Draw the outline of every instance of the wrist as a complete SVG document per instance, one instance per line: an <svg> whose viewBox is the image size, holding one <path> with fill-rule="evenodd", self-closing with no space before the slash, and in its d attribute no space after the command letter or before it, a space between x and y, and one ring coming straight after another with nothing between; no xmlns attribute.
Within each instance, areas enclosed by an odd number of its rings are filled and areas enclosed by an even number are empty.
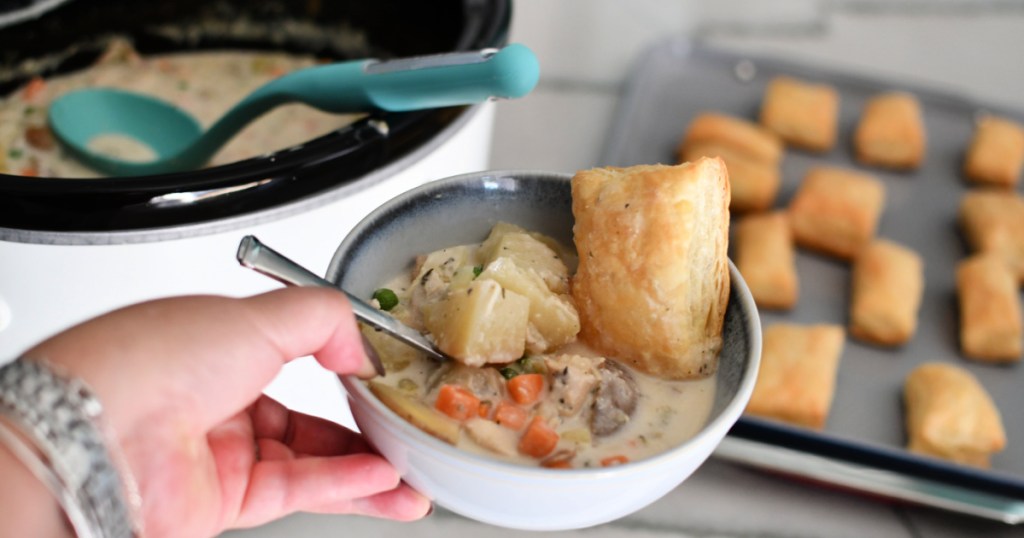
<svg viewBox="0 0 1024 538"><path fill-rule="evenodd" d="M0 432L9 455L17 457L49 490L61 507L70 525L80 538L135 536L134 524L118 470L113 463L102 429L102 407L82 381L64 376L45 363L26 359L19 359L0 367L0 411L14 428L6 428Z"/></svg>
<svg viewBox="0 0 1024 538"><path fill-rule="evenodd" d="M58 502L46 485L41 481L7 443L0 442L0 476L4 477L0 485L0 506L4 507L5 516L0 522L0 535L11 536L75 537ZM37 457L41 456L24 436L18 432L16 427L0 415L0 427L15 437Z"/></svg>

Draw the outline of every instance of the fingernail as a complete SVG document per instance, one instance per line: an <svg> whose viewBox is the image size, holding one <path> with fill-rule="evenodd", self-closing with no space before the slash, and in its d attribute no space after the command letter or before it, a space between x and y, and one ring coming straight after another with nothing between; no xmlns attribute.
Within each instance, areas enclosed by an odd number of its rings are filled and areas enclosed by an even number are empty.
<svg viewBox="0 0 1024 538"><path fill-rule="evenodd" d="M424 517L428 517L429 516L434 512L435 506L433 503L431 503L428 509L428 510L424 516Z"/></svg>
<svg viewBox="0 0 1024 538"><path fill-rule="evenodd" d="M385 369L378 354L373 346L366 336L361 333L361 337L365 355L372 366L374 372L360 372L360 377L370 378L375 374L382 377L385 376Z"/></svg>

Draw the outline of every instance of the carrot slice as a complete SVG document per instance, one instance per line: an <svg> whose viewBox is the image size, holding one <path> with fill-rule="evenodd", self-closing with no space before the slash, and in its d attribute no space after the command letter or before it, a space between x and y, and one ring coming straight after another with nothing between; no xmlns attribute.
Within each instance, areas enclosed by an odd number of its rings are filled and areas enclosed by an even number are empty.
<svg viewBox="0 0 1024 538"><path fill-rule="evenodd" d="M479 416L480 400L467 389L457 385L444 384L440 389L438 397L435 403L435 408L452 418L458 420L465 420L469 418Z"/></svg>
<svg viewBox="0 0 1024 538"><path fill-rule="evenodd" d="M516 431L520 430L525 424L528 417L527 411L517 405L503 401L496 406L494 414L494 421L500 425Z"/></svg>
<svg viewBox="0 0 1024 538"><path fill-rule="evenodd" d="M482 401L478 408L478 417L487 419L490 416L492 405L490 401Z"/></svg>
<svg viewBox="0 0 1024 538"><path fill-rule="evenodd" d="M510 379L507 384L510 395L515 402L521 405L528 405L534 403L539 399L544 386L544 375L535 373L533 374L520 374Z"/></svg>
<svg viewBox="0 0 1024 538"><path fill-rule="evenodd" d="M536 458L542 458L552 452L555 448L559 439L558 433L547 424L542 417L537 416L533 419L520 439L518 446L518 450L524 454Z"/></svg>
<svg viewBox="0 0 1024 538"><path fill-rule="evenodd" d="M623 455L615 455L601 459L600 463L603 467L607 467L611 466L624 464L629 462L629 458Z"/></svg>
<svg viewBox="0 0 1024 538"><path fill-rule="evenodd" d="M43 90L46 86L46 83L44 79L40 77L33 77L26 85L23 91L24 98L29 101L34 100Z"/></svg>

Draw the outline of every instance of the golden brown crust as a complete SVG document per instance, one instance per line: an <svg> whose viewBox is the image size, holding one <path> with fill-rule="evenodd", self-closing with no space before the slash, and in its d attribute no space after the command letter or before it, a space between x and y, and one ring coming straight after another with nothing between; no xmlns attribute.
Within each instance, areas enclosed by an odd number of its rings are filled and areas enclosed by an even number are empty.
<svg viewBox="0 0 1024 538"><path fill-rule="evenodd" d="M851 170L829 167L816 167L809 170L789 207L790 222L798 245L816 250L845 259L851 259L874 237L882 211L885 199L884 185L872 176Z"/></svg>
<svg viewBox="0 0 1024 538"><path fill-rule="evenodd" d="M999 411L984 388L970 372L954 365L939 363L925 363L915 368L907 377L904 384L904 394L909 451L980 467L989 467L990 455L1005 449L1006 437Z"/></svg>
<svg viewBox="0 0 1024 538"><path fill-rule="evenodd" d="M903 92L888 92L874 97L868 101L854 133L854 148L858 160L866 164L889 168L907 170L917 168L925 156L926 135L919 102L914 95Z"/></svg>
<svg viewBox="0 0 1024 538"><path fill-rule="evenodd" d="M960 341L963 354L970 358L991 362L1019 362L1022 350L1022 317L1016 279L1009 267L995 254L982 254L971 257L959 263L957 270L957 283L960 313Z"/></svg>
<svg viewBox="0 0 1024 538"><path fill-rule="evenodd" d="M887 240L874 240L857 255L852 272L852 291L849 329L852 336L872 343L891 346L903 344L910 340L916 331L919 308L924 288L923 261L917 253L905 247Z"/></svg>
<svg viewBox="0 0 1024 538"><path fill-rule="evenodd" d="M965 238L973 251L993 253L1000 257L1016 274L1018 281L1024 282L1024 198L1012 191L985 189L978 189L966 193L962 198L958 216Z"/></svg>
<svg viewBox="0 0 1024 538"><path fill-rule="evenodd" d="M748 287L758 307L766 309L790 309L797 303L799 289L795 261L795 250L791 231L787 215L783 212L777 211L772 213L751 215L743 218L736 224L735 247L735 262Z"/></svg>
<svg viewBox="0 0 1024 538"><path fill-rule="evenodd" d="M704 112L692 120L680 145L680 150L694 144L713 143L732 148L738 153L749 159L777 166L782 158L784 149L781 141L776 135L757 124L744 119L715 112Z"/></svg>
<svg viewBox="0 0 1024 538"><path fill-rule="evenodd" d="M964 160L964 172L967 178L975 182L1010 188L1014 187L1019 181L1022 166L1024 166L1024 128L1019 124L1008 119L987 115L979 120Z"/></svg>
<svg viewBox="0 0 1024 538"><path fill-rule="evenodd" d="M787 144L813 151L822 152L827 151L834 146L837 134L839 106L839 93L830 85L812 83L785 76L773 78L766 88L760 113L760 123L781 137Z"/></svg>
<svg viewBox="0 0 1024 538"><path fill-rule="evenodd" d="M825 426L833 398L839 363L845 339L842 327L835 325L814 325L776 324L764 328L762 357L754 390L745 412L749 414L771 418L819 430Z"/></svg>
<svg viewBox="0 0 1024 538"><path fill-rule="evenodd" d="M703 157L719 157L725 162L729 176L731 196L730 210L738 212L752 212L766 210L774 204L781 184L781 176L779 166L748 158L745 154L724 144L713 142L699 142L686 145L680 149L681 162L691 162Z"/></svg>
<svg viewBox="0 0 1024 538"><path fill-rule="evenodd" d="M575 243L581 259L571 288L581 317L580 339L602 354L624 361L649 374L668 379L701 378L715 372L721 344L721 333L730 287L727 252L729 216L729 184L725 164L716 157L676 166L646 165L623 168L603 168L580 171L573 177L572 186Z"/></svg>

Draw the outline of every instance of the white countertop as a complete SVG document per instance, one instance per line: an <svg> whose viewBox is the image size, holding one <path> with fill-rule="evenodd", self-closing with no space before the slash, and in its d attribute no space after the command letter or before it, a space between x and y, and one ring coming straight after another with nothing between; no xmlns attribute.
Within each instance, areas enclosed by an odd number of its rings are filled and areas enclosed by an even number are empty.
<svg viewBox="0 0 1024 538"><path fill-rule="evenodd" d="M867 75L923 83L1017 110L1024 110L1024 3L978 0L791 0L767 2L756 0L691 1L674 0L518 0L510 39L530 45L540 57L543 73L538 89L524 100L498 103L491 168L540 169L567 172L602 164L600 155L628 69L635 58L649 45L671 35L686 35L708 45L765 56L781 57ZM927 508L898 504L767 474L712 458L681 486L650 507L627 518L592 529L552 534L556 536L620 537L639 538L671 536L717 537L762 536L883 537L1024 536L1024 529ZM283 536L471 537L482 536L508 537L528 534L477 524L438 508L428 519L408 525L359 517L299 515L257 529L226 533L235 538Z"/></svg>

